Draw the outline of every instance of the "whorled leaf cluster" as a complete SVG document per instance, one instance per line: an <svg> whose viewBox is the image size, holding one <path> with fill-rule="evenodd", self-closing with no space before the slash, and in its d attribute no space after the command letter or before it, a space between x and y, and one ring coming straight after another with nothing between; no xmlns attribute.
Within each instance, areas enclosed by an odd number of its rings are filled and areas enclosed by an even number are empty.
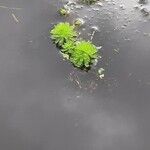
<svg viewBox="0 0 150 150"><path fill-rule="evenodd" d="M74 29L74 26L72 26L68 23L67 22L63 23L60 23L54 26L54 28L50 31L51 35L51 37L55 42L58 46L61 46L65 44L66 42L74 40L75 37L77 37L77 33Z"/></svg>
<svg viewBox="0 0 150 150"><path fill-rule="evenodd" d="M56 45L60 47L62 53L66 55L64 56L68 55L68 57L67 57L75 67L77 67L81 69L85 69L90 68L93 62L93 60L98 59L98 51L96 46L89 41L82 40L78 40L77 35L79 34L75 31L75 27L74 26L69 24L70 23L64 22L66 23L60 23L54 26L54 28L50 31L51 37L54 41L56 44Z"/></svg>

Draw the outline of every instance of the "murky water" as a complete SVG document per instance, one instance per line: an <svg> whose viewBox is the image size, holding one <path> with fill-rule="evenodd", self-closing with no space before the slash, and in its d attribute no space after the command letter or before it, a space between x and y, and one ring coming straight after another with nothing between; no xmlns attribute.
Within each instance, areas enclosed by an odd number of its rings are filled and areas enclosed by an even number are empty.
<svg viewBox="0 0 150 150"><path fill-rule="evenodd" d="M87 6L83 7L79 4L72 6L72 10L69 17L60 17L56 10L62 7L65 1L47 0L34 0L30 1L16 0L1 0L0 5L0 102L0 147L4 150L79 150L149 150L150 146L149 141L150 137L149 128L150 124L149 111L150 101L149 103L150 79L150 43L150 17L142 14L141 7L145 7L149 10L149 4L141 6L134 0L113 0L101 1L101 5ZM81 37L90 40L93 30L93 26L98 28L93 37L93 43L98 46L102 46L101 54L103 58L98 62L97 66L87 73L74 68L69 62L63 60L57 49L50 39L48 31L55 24L61 21L67 21L72 22L77 18L83 18L85 23L80 29ZM104 80L100 80L97 74L97 70L102 67L106 70Z"/></svg>

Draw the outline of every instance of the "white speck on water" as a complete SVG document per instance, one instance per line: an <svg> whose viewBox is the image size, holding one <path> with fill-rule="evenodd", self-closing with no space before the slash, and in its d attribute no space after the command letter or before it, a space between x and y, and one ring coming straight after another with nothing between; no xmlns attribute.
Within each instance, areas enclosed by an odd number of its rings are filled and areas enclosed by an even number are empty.
<svg viewBox="0 0 150 150"><path fill-rule="evenodd" d="M135 5L134 8L136 9L140 9L139 5Z"/></svg>
<svg viewBox="0 0 150 150"><path fill-rule="evenodd" d="M103 5L103 3L102 2L98 2L97 5L102 7Z"/></svg>
<svg viewBox="0 0 150 150"><path fill-rule="evenodd" d="M91 29L95 31L99 31L99 28L96 26L92 26Z"/></svg>
<svg viewBox="0 0 150 150"><path fill-rule="evenodd" d="M78 9L82 9L84 7L81 5L76 5L75 8Z"/></svg>
<svg viewBox="0 0 150 150"><path fill-rule="evenodd" d="M125 10L125 5L123 4L121 4L120 7L122 10Z"/></svg>
<svg viewBox="0 0 150 150"><path fill-rule="evenodd" d="M84 24L86 22L81 18L77 18L74 22L75 25L80 26Z"/></svg>
<svg viewBox="0 0 150 150"><path fill-rule="evenodd" d="M101 10L99 9L101 8L94 8L96 7L92 8L92 10L97 11Z"/></svg>
<svg viewBox="0 0 150 150"><path fill-rule="evenodd" d="M93 65L96 66L98 62L98 60L96 58L93 62Z"/></svg>

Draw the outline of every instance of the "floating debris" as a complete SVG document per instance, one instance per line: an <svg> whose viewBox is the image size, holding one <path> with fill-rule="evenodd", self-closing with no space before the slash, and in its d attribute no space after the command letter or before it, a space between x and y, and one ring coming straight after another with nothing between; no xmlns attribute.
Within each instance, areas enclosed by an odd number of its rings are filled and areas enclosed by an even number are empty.
<svg viewBox="0 0 150 150"><path fill-rule="evenodd" d="M68 60L69 59L69 55L64 53L60 51L60 53L63 57L63 58Z"/></svg>
<svg viewBox="0 0 150 150"><path fill-rule="evenodd" d="M148 2L148 0L139 0L139 3L142 4L147 4Z"/></svg>
<svg viewBox="0 0 150 150"><path fill-rule="evenodd" d="M100 74L102 75L99 75L100 79L102 79L106 76L104 74Z"/></svg>
<svg viewBox="0 0 150 150"><path fill-rule="evenodd" d="M91 28L93 31L91 35L91 41L92 41L94 36L97 30L98 32L99 30L100 29L96 26L92 26Z"/></svg>
<svg viewBox="0 0 150 150"><path fill-rule="evenodd" d="M0 5L0 8L8 9L15 10L21 10L23 8L13 7L9 7L2 5Z"/></svg>
<svg viewBox="0 0 150 150"><path fill-rule="evenodd" d="M99 8L95 8L95 7L91 9L94 11L99 11L101 9Z"/></svg>
<svg viewBox="0 0 150 150"><path fill-rule="evenodd" d="M99 28L96 26L92 26L91 29L93 29L95 31L99 31Z"/></svg>
<svg viewBox="0 0 150 150"><path fill-rule="evenodd" d="M93 63L93 66L96 66L98 62L98 59L94 59L92 63Z"/></svg>
<svg viewBox="0 0 150 150"><path fill-rule="evenodd" d="M105 69L104 68L100 68L99 67L98 72L100 79L103 79L105 75L104 74Z"/></svg>
<svg viewBox="0 0 150 150"><path fill-rule="evenodd" d="M150 13L150 11L146 8L142 8L141 11L142 12L144 16L148 16Z"/></svg>
<svg viewBox="0 0 150 150"><path fill-rule="evenodd" d="M120 7L122 10L125 10L125 5L123 4L121 4Z"/></svg>
<svg viewBox="0 0 150 150"><path fill-rule="evenodd" d="M19 23L19 21L13 12L12 14L11 14L16 23Z"/></svg>
<svg viewBox="0 0 150 150"><path fill-rule="evenodd" d="M60 15L64 16L68 16L70 14L70 10L68 8L64 8L64 7L59 10Z"/></svg>
<svg viewBox="0 0 150 150"><path fill-rule="evenodd" d="M150 33L143 33L144 36L149 37L150 37Z"/></svg>
<svg viewBox="0 0 150 150"><path fill-rule="evenodd" d="M114 53L115 51L118 55L119 53L119 49L114 49Z"/></svg>
<svg viewBox="0 0 150 150"><path fill-rule="evenodd" d="M97 5L103 7L103 3L101 2L97 2Z"/></svg>
<svg viewBox="0 0 150 150"><path fill-rule="evenodd" d="M140 9L139 5L135 5L134 8L136 9Z"/></svg>
<svg viewBox="0 0 150 150"><path fill-rule="evenodd" d="M81 5L75 5L75 8L78 9L82 9L84 7Z"/></svg>
<svg viewBox="0 0 150 150"><path fill-rule="evenodd" d="M74 22L75 27L76 26L80 26L84 24L86 22L81 18L77 18Z"/></svg>
<svg viewBox="0 0 150 150"><path fill-rule="evenodd" d="M98 46L96 47L98 50L102 48L102 46Z"/></svg>
<svg viewBox="0 0 150 150"><path fill-rule="evenodd" d="M79 88L81 89L82 87L79 80L75 79L75 81Z"/></svg>
<svg viewBox="0 0 150 150"><path fill-rule="evenodd" d="M68 7L70 5L76 5L76 2L72 1L69 0L67 3Z"/></svg>

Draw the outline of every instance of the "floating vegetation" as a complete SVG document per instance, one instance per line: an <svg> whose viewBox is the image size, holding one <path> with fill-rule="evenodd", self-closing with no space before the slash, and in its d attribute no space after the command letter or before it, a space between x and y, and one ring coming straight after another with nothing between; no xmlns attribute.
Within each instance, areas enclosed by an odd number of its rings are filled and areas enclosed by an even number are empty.
<svg viewBox="0 0 150 150"><path fill-rule="evenodd" d="M146 8L142 8L141 11L142 12L144 16L148 16L150 13L150 11Z"/></svg>
<svg viewBox="0 0 150 150"><path fill-rule="evenodd" d="M61 52L65 58L69 59L71 63L73 63L74 66L79 68L82 69L86 69L90 68L94 61L98 59L98 50L97 48L92 42L83 40L78 40L77 37L77 33L74 28L74 26L73 26L68 23L60 23L56 25L53 27L55 28L50 31L51 35L51 37L54 41L56 45L57 45L61 48Z"/></svg>
<svg viewBox="0 0 150 150"><path fill-rule="evenodd" d="M98 51L95 45L88 41L80 41L79 43L78 41L75 47L73 52L70 57L70 60L74 65L75 66L79 68L89 68L92 63L93 58L94 59L97 59L98 57Z"/></svg>
<svg viewBox="0 0 150 150"><path fill-rule="evenodd" d="M55 42L58 46L62 47L67 41L74 41L75 39L76 36L77 38L77 33L74 29L74 26L70 25L70 24L66 22L64 23L60 23L55 26L54 29L53 29L49 32L51 33L51 37Z"/></svg>
<svg viewBox="0 0 150 150"><path fill-rule="evenodd" d="M119 54L119 49L114 49L114 52L118 54Z"/></svg>
<svg viewBox="0 0 150 150"><path fill-rule="evenodd" d="M62 47L62 50L61 51L66 54L71 55L73 53L76 46L75 47L75 42L71 41L66 42Z"/></svg>
<svg viewBox="0 0 150 150"><path fill-rule="evenodd" d="M90 41L85 41L84 39L80 38L81 39L78 38L79 32L78 32L74 29L77 28L83 25L86 22L81 18L76 18L73 23L73 25L67 22L63 22L59 23L56 25L54 27L50 32L51 36L51 38L60 49L60 53L62 54L63 58L68 60L76 67L87 71L88 70L90 69L92 65L94 66L97 64L98 60L98 58L101 58L101 56L99 56L98 51L101 47L96 47L92 42L93 37L96 31L99 31L98 27L94 26L93 28L92 26L92 33ZM74 5L77 3L68 2L67 4L62 7L59 11L60 15L65 16L69 15L71 9L75 7L76 8L78 7ZM92 4L98 1L99 0L77 0L83 4L91 5ZM81 8L84 6L82 5L79 7Z"/></svg>
<svg viewBox="0 0 150 150"><path fill-rule="evenodd" d="M82 26L85 22L82 18L78 18L74 21L74 25L77 26Z"/></svg>
<svg viewBox="0 0 150 150"><path fill-rule="evenodd" d="M70 14L70 10L66 8L61 8L59 11L60 15L64 16L68 16Z"/></svg>
<svg viewBox="0 0 150 150"><path fill-rule="evenodd" d="M99 0L80 0L82 3L90 5L98 1Z"/></svg>
<svg viewBox="0 0 150 150"><path fill-rule="evenodd" d="M15 15L16 14L12 13L12 16L15 22L18 23L19 23L19 21Z"/></svg>

